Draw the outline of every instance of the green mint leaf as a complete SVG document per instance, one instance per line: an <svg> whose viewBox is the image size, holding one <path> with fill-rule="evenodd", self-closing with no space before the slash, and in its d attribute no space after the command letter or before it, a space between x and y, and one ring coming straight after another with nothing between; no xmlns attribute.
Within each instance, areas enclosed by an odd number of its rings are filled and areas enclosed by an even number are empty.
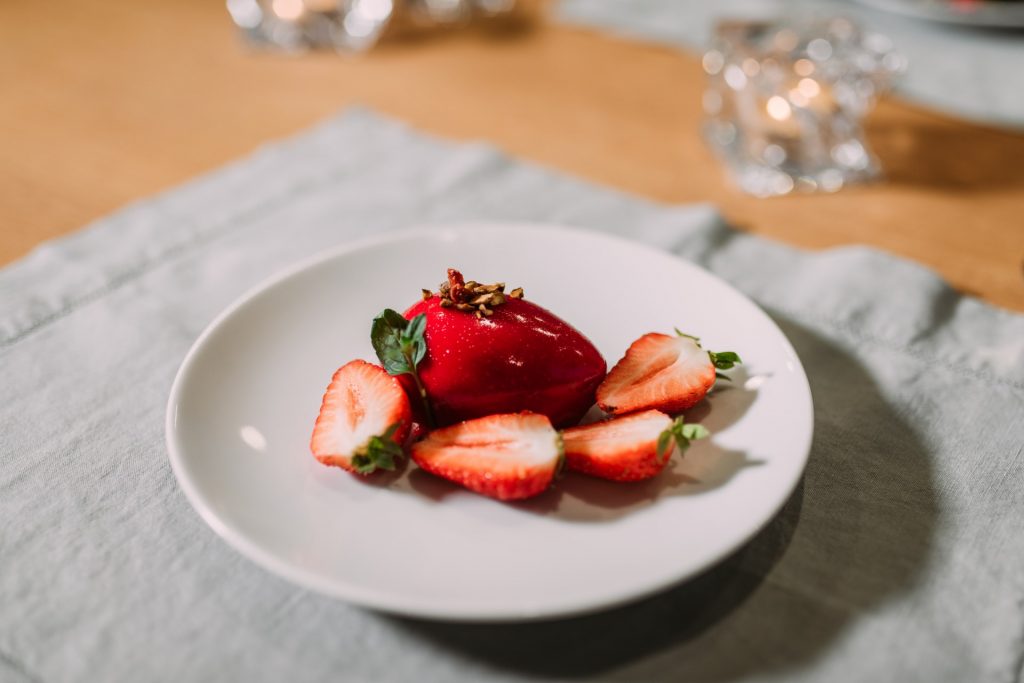
<svg viewBox="0 0 1024 683"><path fill-rule="evenodd" d="M426 315L422 313L409 320L405 330L404 335L407 339L414 340L422 340L426 327Z"/></svg>
<svg viewBox="0 0 1024 683"><path fill-rule="evenodd" d="M422 360L426 353L426 345L424 337L427 316L421 314L408 321L393 309L386 309L374 319L371 330L371 342L384 369L391 375L414 374L416 365Z"/></svg>
<svg viewBox="0 0 1024 683"><path fill-rule="evenodd" d="M392 309L386 309L373 319L371 330L371 343L385 371L392 375L410 374L415 382L418 393L423 404L425 416L430 427L436 426L431 405L424 386L417 371L417 366L427 353L425 337L426 323L426 314L419 314L409 321Z"/></svg>
<svg viewBox="0 0 1024 683"><path fill-rule="evenodd" d="M391 375L399 375L411 373L412 369L408 363L406 355L401 348L395 348L393 349L387 349L378 355L385 370Z"/></svg>
<svg viewBox="0 0 1024 683"><path fill-rule="evenodd" d="M739 356L734 352L729 351L721 352L715 352L709 351L708 353L714 367L721 369L729 369L742 362Z"/></svg>
<svg viewBox="0 0 1024 683"><path fill-rule="evenodd" d="M382 365L387 372L392 375L398 375L411 372L407 357L402 348L402 341L403 333L408 324L404 317L392 309L386 309L373 319L371 330L371 342Z"/></svg>
<svg viewBox="0 0 1024 683"><path fill-rule="evenodd" d="M401 314L393 309L384 309L378 317L382 318L388 325L391 329L401 330L405 329L409 323Z"/></svg>
<svg viewBox="0 0 1024 683"><path fill-rule="evenodd" d="M425 357L426 351L425 331L426 329L426 315L421 313L410 320L403 334L403 341L409 345L411 359L414 365L418 365L421 360Z"/></svg>
<svg viewBox="0 0 1024 683"><path fill-rule="evenodd" d="M426 356L426 344L424 335L426 326L426 314L420 314L408 321L397 312L391 309L386 309L374 319L371 330L371 342L379 359L387 372L392 375L413 374L416 366Z"/></svg>
<svg viewBox="0 0 1024 683"><path fill-rule="evenodd" d="M720 372L715 371L715 375L718 380L719 380L731 382L732 378Z"/></svg>

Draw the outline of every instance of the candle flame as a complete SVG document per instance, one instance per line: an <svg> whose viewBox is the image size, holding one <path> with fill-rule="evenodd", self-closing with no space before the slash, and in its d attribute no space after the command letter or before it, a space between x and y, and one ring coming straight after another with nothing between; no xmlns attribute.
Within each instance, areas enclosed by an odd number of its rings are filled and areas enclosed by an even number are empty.
<svg viewBox="0 0 1024 683"><path fill-rule="evenodd" d="M273 0L272 5L273 12L280 18L284 20L291 21L298 19L304 12L304 5L302 0Z"/></svg>
<svg viewBox="0 0 1024 683"><path fill-rule="evenodd" d="M766 110L769 116L778 121L784 121L790 118L791 114L791 108L789 104L783 97L777 95L769 98L766 105Z"/></svg>

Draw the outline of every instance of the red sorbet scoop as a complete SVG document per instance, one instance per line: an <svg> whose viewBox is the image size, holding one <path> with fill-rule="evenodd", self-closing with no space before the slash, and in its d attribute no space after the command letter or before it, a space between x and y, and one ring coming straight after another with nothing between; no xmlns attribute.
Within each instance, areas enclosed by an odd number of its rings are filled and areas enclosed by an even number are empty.
<svg viewBox="0 0 1024 683"><path fill-rule="evenodd" d="M442 425L493 414L529 411L547 415L555 427L575 425L595 402L595 390L606 374L606 362L591 342L573 327L547 310L528 301L505 295L503 303L489 307L487 315L478 315L472 310L458 310L450 300L461 295L461 274L449 270L452 287L441 292L448 302L442 307L442 296L434 295L413 305L403 315L408 320L421 313L426 314L426 355L419 365L419 373L434 409L436 420Z"/></svg>

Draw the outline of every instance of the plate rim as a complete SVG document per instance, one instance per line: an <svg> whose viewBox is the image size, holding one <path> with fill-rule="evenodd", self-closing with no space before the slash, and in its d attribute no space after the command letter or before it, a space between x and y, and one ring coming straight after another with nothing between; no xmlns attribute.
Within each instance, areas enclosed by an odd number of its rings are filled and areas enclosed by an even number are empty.
<svg viewBox="0 0 1024 683"><path fill-rule="evenodd" d="M803 478L810 455L815 425L813 397L805 368L788 337L759 304L720 276L669 251L641 241L592 229L538 221L461 220L445 223L428 223L368 236L342 243L304 258L279 270L252 286L216 315L203 329L181 361L171 386L165 413L165 440L170 464L177 483L195 512L229 547L270 573L308 590L359 606L402 616L463 623L501 623L558 619L604 611L660 593L713 567L752 539L774 519ZM553 607L523 606L519 609L500 611L470 607L443 607L429 600L410 601L406 596L397 598L381 590L344 584L291 565L249 538L217 515L185 472L183 447L178 443L176 424L177 406L189 373L205 343L228 320L263 293L291 278L325 263L362 250L419 238L457 240L462 233L501 232L509 230L563 234L575 238L595 239L613 245L624 245L674 260L684 268L696 270L714 279L744 300L777 331L788 355L795 361L794 372L807 399L808 429L800 447L793 452L801 460L795 474L772 503L770 513L734 542L709 555L695 567L633 590L621 590L600 600L585 600Z"/></svg>

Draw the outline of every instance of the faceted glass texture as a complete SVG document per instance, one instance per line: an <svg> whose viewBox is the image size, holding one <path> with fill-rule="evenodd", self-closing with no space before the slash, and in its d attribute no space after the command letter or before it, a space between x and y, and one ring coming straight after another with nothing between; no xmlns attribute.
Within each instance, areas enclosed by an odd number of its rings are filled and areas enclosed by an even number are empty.
<svg viewBox="0 0 1024 683"><path fill-rule="evenodd" d="M372 48L391 25L404 22L412 26L432 28L459 24L476 17L491 18L511 14L516 8L516 0L226 0L227 8L234 22L252 43L286 50L297 51L312 47L333 47L343 52L358 52Z"/></svg>
<svg viewBox="0 0 1024 683"><path fill-rule="evenodd" d="M785 195L795 190L833 192L850 183L873 179L879 174L878 164L864 142L861 120L895 76L905 69L905 61L885 36L864 32L850 20L840 17L827 19L783 20L772 22L723 22L716 27L713 47L702 57L709 84L703 98L705 138L727 166L728 171L740 189L757 196Z"/></svg>

